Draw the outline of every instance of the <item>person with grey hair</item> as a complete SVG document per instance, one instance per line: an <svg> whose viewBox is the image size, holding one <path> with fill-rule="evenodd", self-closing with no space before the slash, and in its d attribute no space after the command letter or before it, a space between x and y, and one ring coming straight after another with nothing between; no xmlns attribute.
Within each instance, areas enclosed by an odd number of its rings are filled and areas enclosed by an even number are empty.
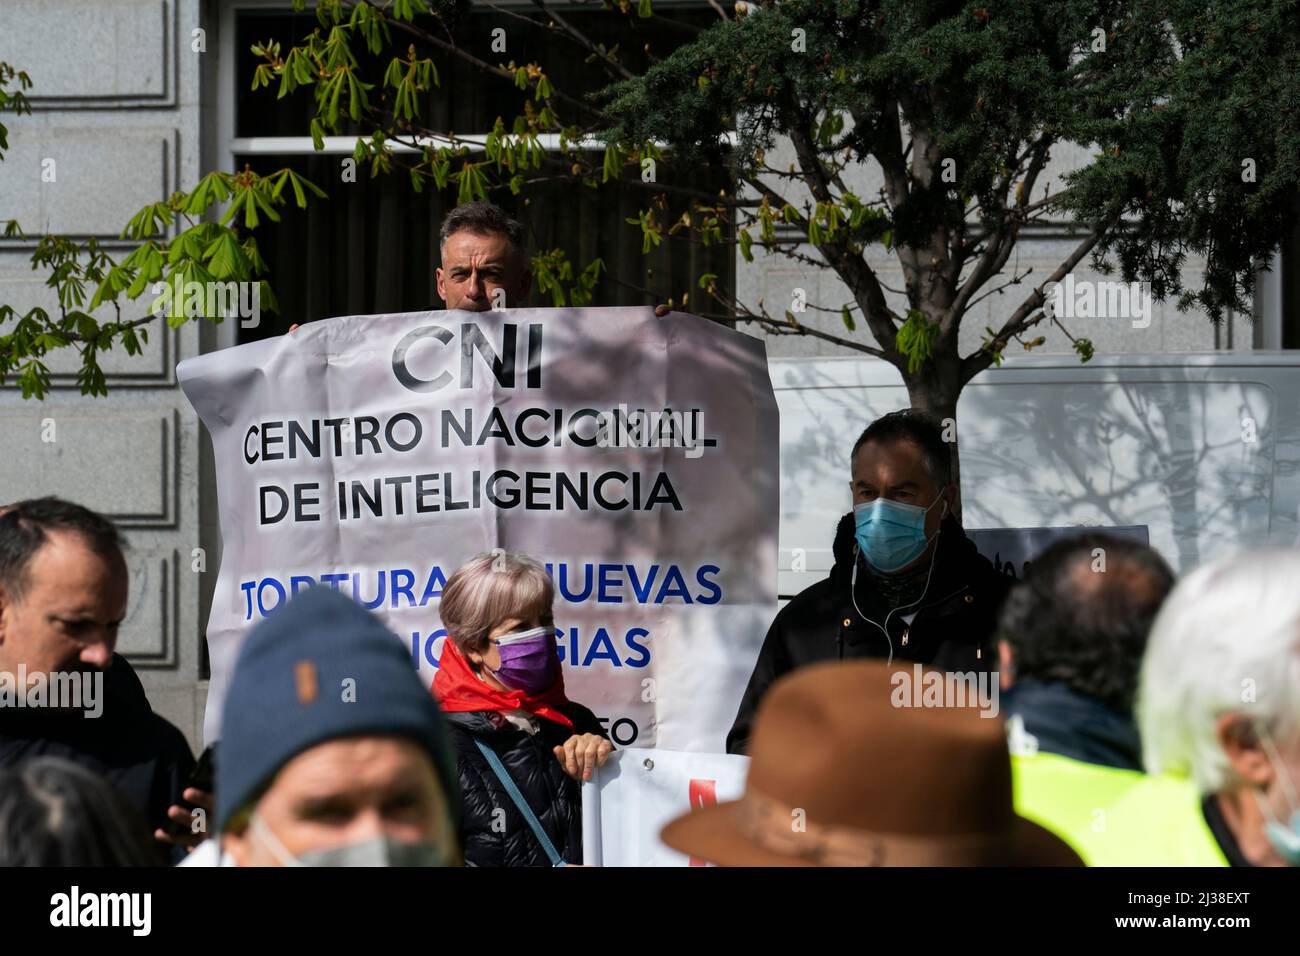
<svg viewBox="0 0 1300 956"><path fill-rule="evenodd" d="M437 291L446 309L475 312L522 307L532 286L532 274L524 227L498 206L485 200L459 204L444 217L439 234L441 264L436 271ZM290 334L301 327L297 322L289 327Z"/></svg>
<svg viewBox="0 0 1300 956"><path fill-rule="evenodd" d="M444 217L439 234L441 264L436 271L437 291L447 310L478 312L523 306L531 289L533 278L524 226L495 204L485 199L459 204ZM660 303L655 306L655 315L662 318L671 311L671 305ZM287 331L294 332L300 325L294 322Z"/></svg>
<svg viewBox="0 0 1300 956"><path fill-rule="evenodd" d="M462 841L465 863L476 866L560 866L580 863L582 856L581 783L605 762L613 748L601 724L589 709L566 698L553 617L554 587L545 567L527 556L498 551L471 559L451 576L443 591L438 613L447 632L432 690L449 724L456 747L463 802Z"/></svg>
<svg viewBox="0 0 1300 956"><path fill-rule="evenodd" d="M437 289L447 308L475 312L522 306L531 288L532 275L526 248L526 236L523 226L490 201L480 200L459 205L446 215L440 229L441 266L437 270Z"/></svg>
<svg viewBox="0 0 1300 956"><path fill-rule="evenodd" d="M1300 587L1300 551L1267 551L1224 559L1195 570L1175 588L1155 622L1140 675L1137 714L1147 772L1183 783L1186 796L1144 819L1135 814L1130 824L1163 837L1169 845L1200 843L1207 857L1217 851L1229 865L1300 866ZM1154 857L1140 862L1163 862Z"/></svg>
<svg viewBox="0 0 1300 956"><path fill-rule="evenodd" d="M1275 866L1300 864L1300 595L1300 551L1267 551L1233 556L1199 568L1182 579L1165 600L1151 628L1138 679L1135 711L1146 774L1047 756L1058 763L1049 780L1027 763L1025 753L1013 755L1017 811L1068 838L1089 866Z"/></svg>
<svg viewBox="0 0 1300 956"><path fill-rule="evenodd" d="M528 253L525 227L498 206L485 199L460 204L444 217L439 233L441 265L437 270L437 288L446 308L477 312L522 306L531 290L533 276ZM671 310L671 305L660 303L655 306L656 317L666 316Z"/></svg>

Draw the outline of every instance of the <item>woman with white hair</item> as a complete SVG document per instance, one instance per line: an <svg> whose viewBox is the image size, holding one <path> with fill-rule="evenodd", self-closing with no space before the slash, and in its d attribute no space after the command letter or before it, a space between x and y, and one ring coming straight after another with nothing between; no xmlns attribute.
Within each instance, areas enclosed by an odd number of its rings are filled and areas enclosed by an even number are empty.
<svg viewBox="0 0 1300 956"><path fill-rule="evenodd" d="M1137 714L1152 791L1163 787L1171 799L1178 792L1171 781L1190 780L1200 805L1170 801L1140 839L1152 839L1158 830L1182 853L1201 853L1200 863L1217 852L1229 865L1300 865L1300 551L1268 551L1232 558L1201 567L1181 581L1164 604L1151 633L1141 672ZM1125 821L1123 803L1109 815L1124 828L1142 825L1138 812ZM1143 862L1159 865L1170 860L1151 857Z"/></svg>
<svg viewBox="0 0 1300 956"><path fill-rule="evenodd" d="M449 638L444 643L432 690L451 727L456 746L464 812L460 839L468 866L557 866L582 862L580 783L606 760L613 747L593 712L566 698L552 612L554 587L545 567L529 557L499 551L473 558L450 576L438 609Z"/></svg>

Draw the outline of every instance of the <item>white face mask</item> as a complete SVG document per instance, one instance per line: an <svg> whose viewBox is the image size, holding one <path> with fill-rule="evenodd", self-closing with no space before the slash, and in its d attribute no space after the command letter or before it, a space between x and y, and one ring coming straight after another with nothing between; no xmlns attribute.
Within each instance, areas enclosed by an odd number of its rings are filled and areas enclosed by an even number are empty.
<svg viewBox="0 0 1300 956"><path fill-rule="evenodd" d="M402 841L387 835L381 835L364 840L294 855L255 811L250 820L250 834L284 867L436 867L453 865L448 850L430 843Z"/></svg>

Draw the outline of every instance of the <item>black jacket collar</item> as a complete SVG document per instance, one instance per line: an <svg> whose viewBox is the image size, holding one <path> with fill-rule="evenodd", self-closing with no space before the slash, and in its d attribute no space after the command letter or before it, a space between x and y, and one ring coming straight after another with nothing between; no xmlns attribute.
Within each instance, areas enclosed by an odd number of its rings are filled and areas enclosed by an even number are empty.
<svg viewBox="0 0 1300 956"><path fill-rule="evenodd" d="M1019 715L1026 732L1036 738L1038 750L1056 754L1084 762L1125 769L1142 770L1140 739L1133 718L1117 711L1059 681L1046 682L1033 679L1018 680L1002 697L1001 709L1007 720Z"/></svg>

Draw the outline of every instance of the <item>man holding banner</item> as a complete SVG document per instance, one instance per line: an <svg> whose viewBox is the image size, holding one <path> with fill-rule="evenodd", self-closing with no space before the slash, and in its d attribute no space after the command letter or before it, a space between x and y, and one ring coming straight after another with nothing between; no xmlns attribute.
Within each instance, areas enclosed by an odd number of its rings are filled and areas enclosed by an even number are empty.
<svg viewBox="0 0 1300 956"><path fill-rule="evenodd" d="M529 264L524 226L509 216L498 206L485 199L457 205L444 219L440 229L441 266L436 271L438 293L448 310L476 312L519 307L525 302L532 285L532 274ZM655 316L662 317L670 311L670 306L660 304L655 307ZM296 323L290 326L289 332L296 331L300 326Z"/></svg>
<svg viewBox="0 0 1300 956"><path fill-rule="evenodd" d="M494 204L487 201L475 201L457 206L444 218L440 232L441 266L436 270L438 293L447 309L477 312L522 306L531 287L532 276L529 266L524 227Z"/></svg>
<svg viewBox="0 0 1300 956"><path fill-rule="evenodd" d="M532 275L526 250L525 228L492 202L481 200L458 205L444 218L440 230L441 265L436 271L438 293L447 309L475 312L517 307L523 304L531 288ZM301 325L293 323L288 332L295 332Z"/></svg>

